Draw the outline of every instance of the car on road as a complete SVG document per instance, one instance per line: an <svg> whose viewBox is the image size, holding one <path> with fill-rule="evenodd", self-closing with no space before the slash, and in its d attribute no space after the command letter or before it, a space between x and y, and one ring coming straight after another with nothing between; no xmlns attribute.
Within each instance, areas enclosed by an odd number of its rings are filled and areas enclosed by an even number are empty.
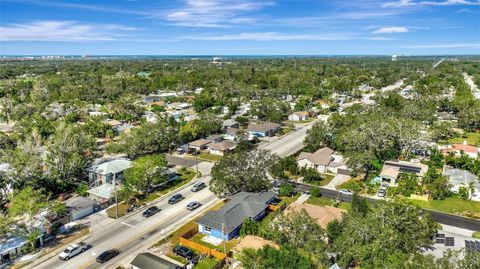
<svg viewBox="0 0 480 269"><path fill-rule="evenodd" d="M346 195L353 195L353 192L350 191L345 189L341 189L340 191L339 189L339 194Z"/></svg>
<svg viewBox="0 0 480 269"><path fill-rule="evenodd" d="M192 202L190 202L187 206L186 208L191 211L195 210L196 209L202 205L199 202L195 201Z"/></svg>
<svg viewBox="0 0 480 269"><path fill-rule="evenodd" d="M190 249L186 247L178 245L177 246L173 248L173 253L188 260L193 260L196 258L196 254Z"/></svg>
<svg viewBox="0 0 480 269"><path fill-rule="evenodd" d="M158 213L161 210L156 206L152 206L150 207L146 210L144 211L142 215L147 218L152 216Z"/></svg>
<svg viewBox="0 0 480 269"><path fill-rule="evenodd" d="M207 187L207 185L203 182L198 182L194 184L191 189L192 192L197 192Z"/></svg>
<svg viewBox="0 0 480 269"><path fill-rule="evenodd" d="M96 261L99 263L104 263L115 257L119 255L121 253L116 249L112 249L102 252L96 259Z"/></svg>
<svg viewBox="0 0 480 269"><path fill-rule="evenodd" d="M64 260L68 260L73 257L83 252L88 249L89 245L83 242L81 242L77 244L73 244L68 247L62 252L59 255L59 259Z"/></svg>
<svg viewBox="0 0 480 269"><path fill-rule="evenodd" d="M172 205L177 203L185 198L183 195L179 194L176 194L172 196L168 201L169 204L173 204Z"/></svg>

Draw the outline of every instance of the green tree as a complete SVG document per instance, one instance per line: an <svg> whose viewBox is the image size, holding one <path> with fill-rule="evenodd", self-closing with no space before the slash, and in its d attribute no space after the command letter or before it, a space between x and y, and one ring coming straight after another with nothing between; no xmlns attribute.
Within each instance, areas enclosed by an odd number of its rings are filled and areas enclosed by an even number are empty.
<svg viewBox="0 0 480 269"><path fill-rule="evenodd" d="M157 186L167 181L168 177L167 161L164 155L160 154L153 154L140 157L133 161L132 167L128 169L124 172L125 182L137 190L142 192L149 193L153 187Z"/></svg>
<svg viewBox="0 0 480 269"><path fill-rule="evenodd" d="M326 143L328 131L326 124L321 121L316 121L313 125L308 131L307 129L307 134L303 143L305 146L304 150L308 151L309 152L313 152L326 145Z"/></svg>
<svg viewBox="0 0 480 269"><path fill-rule="evenodd" d="M458 194L460 199L467 200L471 199L470 198L470 196L469 189L467 187L463 186L459 187L459 192Z"/></svg>
<svg viewBox="0 0 480 269"><path fill-rule="evenodd" d="M418 191L418 177L413 173L403 173L399 175L398 186L398 190L403 196L408 197Z"/></svg>
<svg viewBox="0 0 480 269"><path fill-rule="evenodd" d="M280 247L279 249L266 245L262 249L256 250L248 248L242 251L239 255L239 260L243 267L244 268L267 269L273 268L284 269L298 268L299 269L312 269L316 267L312 261L306 257L303 256L297 249L289 247Z"/></svg>
<svg viewBox="0 0 480 269"><path fill-rule="evenodd" d="M290 197L294 195L295 195L295 189L293 185L289 183L285 183L281 185L279 189L279 195L281 196L285 196Z"/></svg>
<svg viewBox="0 0 480 269"><path fill-rule="evenodd" d="M243 222L240 230L240 234L241 236L252 235L257 235L259 230L260 226L258 222L249 218L246 218Z"/></svg>
<svg viewBox="0 0 480 269"><path fill-rule="evenodd" d="M277 157L264 150L254 150L256 151L244 152L236 154L229 154L223 158L213 166L211 173L212 179L210 183L210 190L220 197L234 193L238 191L256 192L268 190L271 184L268 175L269 169L275 164Z"/></svg>

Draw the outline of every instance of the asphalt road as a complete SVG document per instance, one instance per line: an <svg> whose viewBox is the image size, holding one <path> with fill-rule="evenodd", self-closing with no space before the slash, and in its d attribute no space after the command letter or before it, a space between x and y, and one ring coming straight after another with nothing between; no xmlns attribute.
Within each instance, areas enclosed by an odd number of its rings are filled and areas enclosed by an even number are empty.
<svg viewBox="0 0 480 269"><path fill-rule="evenodd" d="M158 213L150 218L144 218L142 214L146 207L139 209L135 212L120 218L107 227L94 231L85 242L92 246L89 250L67 261L58 260L58 257L54 257L35 267L44 269L61 268L65 269L76 268L107 268L116 264L133 252L160 236L169 234L185 223L197 216L202 210L214 205L220 200L206 188L198 192L194 193L190 191L191 186L196 182L201 181L208 183L211 178L205 177L179 188L178 192L187 198L174 205L169 205L167 201L169 197L165 197L148 206L156 205L162 210ZM104 264L100 264L95 261L96 257L102 252L114 248L120 250L120 255L116 257ZM203 206L194 211L188 211L185 206L192 201L199 201Z"/></svg>
<svg viewBox="0 0 480 269"><path fill-rule="evenodd" d="M303 148L303 142L306 135L307 130L312 126L314 122L301 126L294 131L284 136L279 139L260 146L258 149L269 150L273 153L278 155L282 157L292 155L299 151Z"/></svg>
<svg viewBox="0 0 480 269"><path fill-rule="evenodd" d="M467 218L455 215L425 209L421 209L430 215L433 221L443 224L457 227L469 230L476 231L480 231L480 221L475 219ZM320 191L322 195L327 198L336 199L340 199L347 202L352 202L352 196L339 194L338 191L319 187ZM301 192L306 191L315 186L311 186L306 184L296 183L295 182L297 191ZM359 197L362 199L366 199L370 202L377 202L378 200L370 198L364 197Z"/></svg>

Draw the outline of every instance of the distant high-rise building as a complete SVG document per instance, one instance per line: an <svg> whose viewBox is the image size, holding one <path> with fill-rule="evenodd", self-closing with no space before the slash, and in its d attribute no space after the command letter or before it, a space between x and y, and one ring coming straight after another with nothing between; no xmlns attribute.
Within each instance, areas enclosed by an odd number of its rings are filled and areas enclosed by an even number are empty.
<svg viewBox="0 0 480 269"><path fill-rule="evenodd" d="M397 55L392 55L391 61L397 61Z"/></svg>

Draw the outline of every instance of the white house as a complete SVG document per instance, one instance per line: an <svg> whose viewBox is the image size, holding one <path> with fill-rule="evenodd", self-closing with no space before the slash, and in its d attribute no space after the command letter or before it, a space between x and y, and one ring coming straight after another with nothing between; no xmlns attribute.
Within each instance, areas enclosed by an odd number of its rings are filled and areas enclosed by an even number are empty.
<svg viewBox="0 0 480 269"><path fill-rule="evenodd" d="M225 140L223 141L215 143L212 143L208 145L209 152L210 154L223 156L226 152L231 151L237 146L237 143L229 140Z"/></svg>
<svg viewBox="0 0 480 269"><path fill-rule="evenodd" d="M473 193L471 191L471 199L476 201L480 201L480 184L477 176L468 171L461 169L453 169L445 167L444 166L443 175L448 178L449 182L452 186L450 189L452 192L458 194L460 187L465 187L469 189L472 183L474 188Z"/></svg>
<svg viewBox="0 0 480 269"><path fill-rule="evenodd" d="M295 112L289 115L288 119L291 121L303 121L308 120L309 116L309 113L305 111L301 111L303 112Z"/></svg>
<svg viewBox="0 0 480 269"><path fill-rule="evenodd" d="M316 170L321 173L327 173L338 174L336 173L345 174L349 174L349 171L342 156L334 153L333 149L326 147L320 149L313 153L303 152L297 157L297 163L299 167L304 167L317 169Z"/></svg>
<svg viewBox="0 0 480 269"><path fill-rule="evenodd" d="M115 188L114 184L118 185L124 178L123 172L132 166L132 162L125 158L118 158L112 159L101 160L97 163L92 166L89 171L89 176L90 180L96 187L92 188L86 192L89 192L89 197L94 200L101 203L107 202L113 198L114 188Z"/></svg>
<svg viewBox="0 0 480 269"><path fill-rule="evenodd" d="M424 176L428 170L428 166L419 162L411 161L410 162L404 161L385 161L381 172L379 176L383 182L388 182L391 186L396 186L398 177L400 173L415 173L420 179Z"/></svg>

